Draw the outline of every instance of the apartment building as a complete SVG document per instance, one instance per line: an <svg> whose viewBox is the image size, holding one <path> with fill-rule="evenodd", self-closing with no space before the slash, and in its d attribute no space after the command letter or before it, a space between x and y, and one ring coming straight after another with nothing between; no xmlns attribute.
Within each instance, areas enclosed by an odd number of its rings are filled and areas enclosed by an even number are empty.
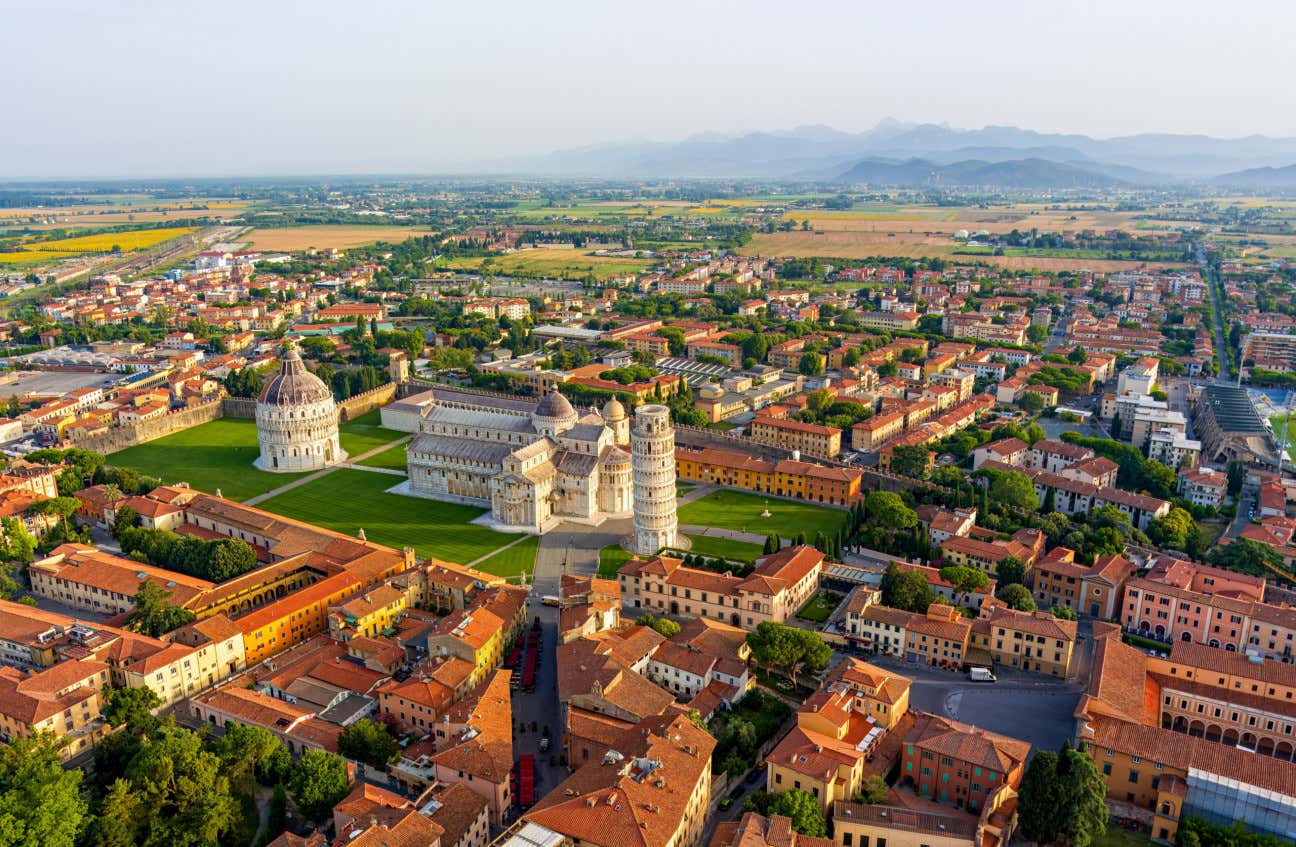
<svg viewBox="0 0 1296 847"><path fill-rule="evenodd" d="M437 751L428 758L434 768L437 783L444 785L463 784L488 801L492 825L501 826L512 803L510 776L514 765L513 744L513 728L509 670L496 670L465 699L455 704L438 716L435 733Z"/></svg>
<svg viewBox="0 0 1296 847"><path fill-rule="evenodd" d="M809 462L792 459L769 461L738 452L714 448L692 449L677 445L675 453L677 477L681 479L715 484L783 497L790 497L814 502L845 506L851 504L860 497L862 470L851 468L829 467Z"/></svg>
<svg viewBox="0 0 1296 847"><path fill-rule="evenodd" d="M711 798L711 757L716 741L684 716L649 718L618 737L601 760L580 766L522 816L516 830L531 833L543 843L557 843L564 839L591 847L623 847L629 840L645 847L699 847ZM536 843L530 836L516 844ZM502 844L511 844L507 834Z"/></svg>
<svg viewBox="0 0 1296 847"><path fill-rule="evenodd" d="M1256 663L1234 653L1202 645L1175 643L1168 660L1154 657L1121 641L1119 627L1095 626L1093 670L1087 690L1076 709L1076 740L1087 745L1106 782L1109 803L1124 803L1150 814L1153 837L1173 842L1181 819L1193 815L1230 827L1239 821L1248 830L1286 837L1296 829L1296 767L1292 760L1293 741L1285 730L1290 724L1290 698L1294 682L1291 665L1272 662Z"/></svg>
<svg viewBox="0 0 1296 847"><path fill-rule="evenodd" d="M1147 443L1148 458L1161 463L1176 470L1184 470L1196 467L1200 460L1202 446L1200 441L1188 438L1183 432L1172 429L1158 429L1149 435Z"/></svg>
<svg viewBox="0 0 1296 847"><path fill-rule="evenodd" d="M1180 470L1178 481L1178 491L1183 497L1194 505L1219 509L1222 506L1227 492L1228 482L1226 473L1209 468Z"/></svg>
<svg viewBox="0 0 1296 847"><path fill-rule="evenodd" d="M996 664L1058 677L1068 676L1077 630L1077 622L1058 618L1047 612L1021 612L1008 608L995 598L988 598L982 605L977 619L972 622L969 642L969 646L988 652Z"/></svg>
<svg viewBox="0 0 1296 847"><path fill-rule="evenodd" d="M1092 565L1086 566L1076 562L1074 550L1057 546L1036 562L1031 571L1031 589L1038 608L1047 609L1057 606L1069 608L1078 613L1109 620L1117 618L1122 610L1125 586L1136 570L1134 564L1121 556L1097 557Z"/></svg>
<svg viewBox="0 0 1296 847"><path fill-rule="evenodd" d="M921 797L979 812L1005 784L1015 791L1020 786L1030 748L1029 743L931 714L920 713L915 724L906 735L901 756L900 784L911 788Z"/></svg>
<svg viewBox="0 0 1296 847"><path fill-rule="evenodd" d="M167 603L188 608L200 594L214 587L214 583L173 571L155 567L101 551L92 546L76 543L64 543L52 550L49 556L34 562L28 567L33 594L53 600L70 607L107 615L121 614L134 610L134 599L143 584L150 581L170 594Z"/></svg>
<svg viewBox="0 0 1296 847"><path fill-rule="evenodd" d="M901 411L877 414L853 426L851 430L852 448L857 451L875 450L888 441L902 434L906 427L906 413Z"/></svg>
<svg viewBox="0 0 1296 847"><path fill-rule="evenodd" d="M908 661L957 670L962 668L972 626L958 608L944 604L932 603L925 614L911 613L905 625L905 657Z"/></svg>
<svg viewBox="0 0 1296 847"><path fill-rule="evenodd" d="M621 568L618 575L623 601L627 607L675 616L704 617L752 631L762 621L784 622L818 591L824 557L821 551L800 544L757 559L755 569L746 578L683 566L682 560L664 556L633 560Z"/></svg>
<svg viewBox="0 0 1296 847"><path fill-rule="evenodd" d="M1042 552L1044 541L1042 534L1036 530L1019 530L1007 541L997 540L988 542L968 537L953 535L944 539L940 544L941 559L947 564L970 567L992 576L997 576L1000 563L1009 558L1016 558L1029 570Z"/></svg>
<svg viewBox="0 0 1296 847"><path fill-rule="evenodd" d="M766 757L766 790L770 792L801 790L816 798L824 811L829 811L835 801L851 799L859 790L866 775L865 763L880 745L884 736L896 729L907 715L910 682L907 678L855 659L847 659L830 674L822 687L797 710L797 724Z"/></svg>
<svg viewBox="0 0 1296 847"><path fill-rule="evenodd" d="M749 435L755 442L824 458L833 458L840 453L842 431L835 427L806 423L795 420L776 418L763 414L758 414L748 427Z"/></svg>
<svg viewBox="0 0 1296 847"><path fill-rule="evenodd" d="M110 731L101 716L103 690L111 682L108 664L92 659L68 659L45 669L31 670L7 666L0 667L0 740L27 737L39 732L50 732L64 741L59 754L65 759L89 749Z"/></svg>

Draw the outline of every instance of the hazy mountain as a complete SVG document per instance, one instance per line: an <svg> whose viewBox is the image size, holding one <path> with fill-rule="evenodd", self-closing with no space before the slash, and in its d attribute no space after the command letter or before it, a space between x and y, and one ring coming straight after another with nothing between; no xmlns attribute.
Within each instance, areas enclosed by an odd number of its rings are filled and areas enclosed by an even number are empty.
<svg viewBox="0 0 1296 847"><path fill-rule="evenodd" d="M1296 189L1296 164L1278 168L1264 167L1223 174L1210 180L1212 184L1224 187L1231 187L1266 190L1281 189Z"/></svg>
<svg viewBox="0 0 1296 847"><path fill-rule="evenodd" d="M1287 166L1296 160L1296 139L1253 136L1228 140L1198 135L1148 134L1102 139L1081 135L1042 133L1010 126L990 126L967 131L939 124L908 124L886 119L870 130L853 134L822 125L801 126L789 130L734 133L704 132L676 142L642 142L612 143L558 151L543 156L472 165L473 170L509 171L560 176L622 177L807 178L832 180L857 162L892 159L902 163L916 158L944 167L967 161L994 163L1045 161L1067 166L1053 172L1064 181L1057 186L1086 183L1086 171L1114 181L1141 184L1187 182L1211 179L1219 174ZM1041 167L1021 164L1014 169L999 169L1001 176L1033 182Z"/></svg>
<svg viewBox="0 0 1296 847"><path fill-rule="evenodd" d="M871 185L906 186L950 186L1013 189L1039 189L1064 188L1085 189L1119 187L1126 182L1093 169L1076 165L1032 158L995 162L964 160L943 165L926 159L912 159L902 162L880 159L868 159L861 161L839 176L838 181L849 184L864 183Z"/></svg>

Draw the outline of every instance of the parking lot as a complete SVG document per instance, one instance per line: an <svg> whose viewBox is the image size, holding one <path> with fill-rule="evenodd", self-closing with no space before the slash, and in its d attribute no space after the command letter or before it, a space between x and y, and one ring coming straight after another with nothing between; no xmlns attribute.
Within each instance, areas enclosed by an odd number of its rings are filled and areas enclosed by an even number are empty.
<svg viewBox="0 0 1296 847"><path fill-rule="evenodd" d="M997 681L993 683L973 683L966 674L918 666L894 657L875 656L866 658L871 663L903 674L911 679L910 708L930 712L1030 742L1033 748L1055 750L1066 740L1074 740L1074 714L1082 689L1080 683L1000 668L995 669Z"/></svg>

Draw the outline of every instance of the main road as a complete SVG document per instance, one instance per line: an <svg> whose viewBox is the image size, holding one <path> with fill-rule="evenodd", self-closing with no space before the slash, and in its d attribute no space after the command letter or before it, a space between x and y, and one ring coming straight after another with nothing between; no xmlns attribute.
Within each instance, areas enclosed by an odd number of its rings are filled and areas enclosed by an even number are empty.
<svg viewBox="0 0 1296 847"><path fill-rule="evenodd" d="M1204 249L1199 243L1196 247L1198 261L1211 298L1215 337L1215 346L1218 363L1218 379L1225 382L1230 381L1232 372L1229 361L1226 335L1223 328L1223 291L1218 287L1219 279L1207 261Z"/></svg>

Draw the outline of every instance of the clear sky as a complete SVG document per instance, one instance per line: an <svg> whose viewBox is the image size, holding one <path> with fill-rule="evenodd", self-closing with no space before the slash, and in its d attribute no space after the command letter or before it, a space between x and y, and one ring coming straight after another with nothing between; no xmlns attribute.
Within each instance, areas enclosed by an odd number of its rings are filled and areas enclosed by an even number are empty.
<svg viewBox="0 0 1296 847"><path fill-rule="evenodd" d="M820 2L695 0L510 2L422 0L224 0L215 3L78 0L66 3L11 1L0 15L0 75L5 93L0 141L0 178L321 174L449 171L470 163L614 141L679 139L703 131L778 130L811 123L860 132L887 117L973 128L994 123L1101 137L1146 132L1296 136L1291 36L1296 30L1296 2L1177 0L936 0Z"/></svg>

